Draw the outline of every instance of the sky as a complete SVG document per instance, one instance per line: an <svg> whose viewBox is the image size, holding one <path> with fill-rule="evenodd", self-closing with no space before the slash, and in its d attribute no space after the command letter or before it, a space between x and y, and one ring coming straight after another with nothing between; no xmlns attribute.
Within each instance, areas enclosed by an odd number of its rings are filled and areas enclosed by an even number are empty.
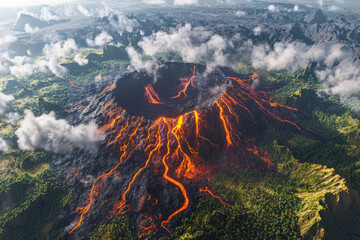
<svg viewBox="0 0 360 240"><path fill-rule="evenodd" d="M0 0L0 8L13 8L26 7L40 5L44 4L49 5L55 5L67 3L76 2L73 0Z"/></svg>
<svg viewBox="0 0 360 240"><path fill-rule="evenodd" d="M0 0L0 9L9 8L20 8L41 5L55 5L73 3L77 2L81 2L84 4L96 1L96 0L84 1L86 0ZM341 7L349 7L354 8L352 7L360 8L360 0L284 0L279 0L275 1L267 0L262 0L271 3L282 2L286 2L300 4L309 4L314 6L318 5L320 8L324 5L335 5ZM232 2L237 3L237 2L241 3L246 2L256 2L260 0L228 0L219 2ZM112 0L97 0L99 2L112 2ZM116 2L128 2L125 0L120 0ZM214 1L209 0L210 3Z"/></svg>

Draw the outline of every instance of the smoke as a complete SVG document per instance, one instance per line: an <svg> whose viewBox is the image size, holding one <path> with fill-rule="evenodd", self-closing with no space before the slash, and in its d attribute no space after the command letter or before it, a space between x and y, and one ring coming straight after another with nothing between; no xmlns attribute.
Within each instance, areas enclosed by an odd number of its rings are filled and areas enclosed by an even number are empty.
<svg viewBox="0 0 360 240"><path fill-rule="evenodd" d="M113 40L113 37L108 34L108 33L104 31L102 32L96 36L94 40L88 39L86 39L86 41L89 46L93 46L102 47L109 43Z"/></svg>
<svg viewBox="0 0 360 240"><path fill-rule="evenodd" d="M7 108L7 103L14 100L15 98L11 95L6 95L0 92L0 116L3 116L5 113L8 107Z"/></svg>
<svg viewBox="0 0 360 240"><path fill-rule="evenodd" d="M70 39L68 39L64 41L53 42L49 44L46 44L43 49L43 53L48 57L60 57L68 55L78 50L78 48L76 44L74 39L68 38Z"/></svg>
<svg viewBox="0 0 360 240"><path fill-rule="evenodd" d="M206 30L203 28L192 28L190 24L186 24L185 26L174 29L171 29L169 33L162 31L160 31L142 39L138 44L145 56L153 58L152 60L156 59L157 55L172 52L178 54L184 62L193 63L206 63L210 68L215 65L219 65L223 66L227 64L227 59L224 53L229 44L227 40L218 35ZM142 58L139 54L130 49L128 51L132 64L136 68L138 68ZM151 61L145 64L150 65Z"/></svg>
<svg viewBox="0 0 360 240"><path fill-rule="evenodd" d="M131 46L129 47L127 47L126 50L130 58L131 64L131 66L137 71L144 70L150 75L154 73L158 67L158 65L155 60L150 60L144 61L142 55L138 52Z"/></svg>
<svg viewBox="0 0 360 240"><path fill-rule="evenodd" d="M35 65L36 70L42 73L49 74L53 74L57 76L58 77L63 78L68 74L68 70L65 67L61 66L56 58L53 57L48 60L40 60L37 65Z"/></svg>
<svg viewBox="0 0 360 240"><path fill-rule="evenodd" d="M187 5L198 4L198 0L175 0L174 3L174 5Z"/></svg>
<svg viewBox="0 0 360 240"><path fill-rule="evenodd" d="M78 63L80 66L84 66L88 64L88 59L84 58L82 58L81 54L76 54L74 58L74 61Z"/></svg>
<svg viewBox="0 0 360 240"><path fill-rule="evenodd" d="M44 114L39 117L35 117L31 111L27 110L25 112L25 117L21 124L20 128L15 133L18 138L18 145L21 150L26 150L43 149L47 151L58 153L62 153L70 151L75 147L92 151L96 148L96 139L98 127L93 121L87 124L82 124L75 126L70 125L66 120L56 120L54 111L48 114Z"/></svg>

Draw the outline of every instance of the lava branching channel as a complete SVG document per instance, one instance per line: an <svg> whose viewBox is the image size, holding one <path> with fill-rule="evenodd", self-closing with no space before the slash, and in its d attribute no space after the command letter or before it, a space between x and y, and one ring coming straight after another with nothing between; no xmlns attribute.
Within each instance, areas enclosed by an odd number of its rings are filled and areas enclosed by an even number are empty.
<svg viewBox="0 0 360 240"><path fill-rule="evenodd" d="M204 75L205 70L200 66L185 65L181 67L171 65L158 74L162 76L154 83L150 76L143 73L135 73L104 89L100 94L107 94L111 91L116 96L101 109L105 122L99 130L99 134L106 134L106 140L103 148L118 152L120 157L111 169L95 178L82 207L78 208L78 216L70 234L78 230L84 223L96 204L104 186L109 179L126 173L121 172L121 165L131 164L134 155L142 155L141 162L133 165L133 172L127 180L124 189L117 190L118 199L112 201L108 216L113 217L119 214L130 214L136 212L140 238L160 229L166 230L170 235L174 218L188 209L195 192L213 197L226 206L231 207L220 196L210 190L206 184L213 172L225 167L240 168L260 163L268 168L272 165L268 153L261 150L256 144L256 138L259 122L265 118L280 125L286 125L296 130L300 130L299 126L286 118L286 112L297 111L296 109L274 102L264 92L251 90L250 84L257 74L245 78L225 77L218 73L214 75ZM161 196L162 190L146 191L146 194L131 194L131 188L139 188L141 178L145 171L152 171L154 178L162 183L157 185L166 188L172 188L176 195L178 206L164 200L170 196ZM205 88L200 86L205 77L209 83Z"/></svg>

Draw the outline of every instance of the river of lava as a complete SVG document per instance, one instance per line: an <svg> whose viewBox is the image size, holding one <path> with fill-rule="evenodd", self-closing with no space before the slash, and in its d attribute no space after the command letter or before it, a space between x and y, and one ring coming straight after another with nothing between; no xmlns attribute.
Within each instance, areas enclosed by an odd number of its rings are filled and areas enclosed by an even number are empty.
<svg viewBox="0 0 360 240"><path fill-rule="evenodd" d="M209 179L213 168L201 152L210 152L214 150L223 155L230 155L230 165L236 167L240 157L251 159L256 158L270 166L271 164L268 153L260 150L255 144L255 139L248 139L237 129L241 118L248 118L253 124L257 123L256 118L249 107L249 101L267 116L273 119L300 129L296 124L273 113L273 108L279 108L291 111L298 111L296 109L274 102L263 92L252 90L248 82L252 78L244 79L229 77L230 83L220 98L207 109L191 111L176 118L169 118L161 117L155 120L150 120L143 117L136 117L128 114L115 103L108 103L102 112L106 111L106 124L99 129L99 134L107 133L107 140L106 147L118 150L121 156L116 165L107 172L97 177L92 184L88 197L86 205L78 209L80 215L75 226L71 229L70 234L82 224L84 217L91 209L107 178L116 173L119 166L129 160L134 152L138 150L144 152L146 157L143 163L128 182L126 188L121 194L120 200L115 203L109 216L115 216L132 210L126 200L130 189L141 173L151 165L156 166L162 174L163 179L181 191L183 199L182 204L169 215L157 220L160 226L171 234L167 226L174 217L188 208L190 201L186 187L189 182ZM155 223L155 217L145 216L140 228L140 237L158 229ZM217 198L226 206L231 206L224 202L209 189L199 187L199 192L206 192ZM150 91L151 96L157 96L151 86ZM194 84L192 82L186 83L182 81L182 85ZM213 131L220 131L214 138ZM181 87L182 95L187 96ZM163 213L158 213L161 218ZM155 103L160 102L158 98Z"/></svg>

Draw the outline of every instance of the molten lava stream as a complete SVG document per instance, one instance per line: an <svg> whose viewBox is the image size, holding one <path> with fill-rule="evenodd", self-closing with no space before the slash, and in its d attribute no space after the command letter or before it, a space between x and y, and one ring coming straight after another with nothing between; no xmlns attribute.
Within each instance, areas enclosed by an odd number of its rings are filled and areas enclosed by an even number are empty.
<svg viewBox="0 0 360 240"><path fill-rule="evenodd" d="M81 87L74 84L74 82L68 82L67 84L71 86L79 89L84 90L84 87Z"/></svg>
<svg viewBox="0 0 360 240"><path fill-rule="evenodd" d="M220 203L224 205L225 206L230 207L232 206L224 202L223 201L220 197L216 195L207 187L203 188L205 189L200 188L199 191L202 192L206 192L210 194L213 198L215 198L220 201Z"/></svg>
<svg viewBox="0 0 360 240"><path fill-rule="evenodd" d="M161 102L159 97L153 88L151 84L144 86L145 90L145 94L144 94L146 99L147 99L149 103L156 104L163 104L165 103Z"/></svg>
<svg viewBox="0 0 360 240"><path fill-rule="evenodd" d="M162 161L163 164L165 169L163 176L164 178L180 188L181 191L184 198L184 203L182 207L170 215L167 220L161 222L161 226L171 235L171 231L167 228L166 229L165 224L169 223L174 216L175 216L186 209L188 209L187 208L189 204L189 199L187 195L187 193L184 186L179 182L169 176L169 168L166 162L166 158L170 155L170 143L169 138L170 140L170 133L172 132L170 123L164 119L164 121L166 125L168 130L167 133L167 142L166 147L167 151L165 155L163 156Z"/></svg>
<svg viewBox="0 0 360 240"><path fill-rule="evenodd" d="M186 92L188 88L190 85L194 88L196 88L196 86L194 84L195 73L196 69L194 65L193 72L192 76L188 79L184 78L181 78L179 79L181 83L179 86L175 87L176 90L178 90L178 92L176 96L170 97L170 99L173 99L181 97L181 95L184 95L183 99L185 99L187 96Z"/></svg>

